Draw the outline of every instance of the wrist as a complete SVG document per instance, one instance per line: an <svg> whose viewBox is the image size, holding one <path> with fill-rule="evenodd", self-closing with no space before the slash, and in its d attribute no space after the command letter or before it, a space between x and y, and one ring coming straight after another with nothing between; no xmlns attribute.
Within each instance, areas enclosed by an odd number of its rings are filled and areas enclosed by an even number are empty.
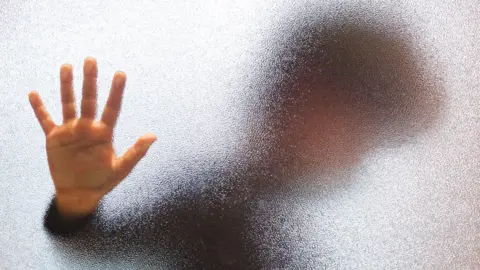
<svg viewBox="0 0 480 270"><path fill-rule="evenodd" d="M94 215L90 215L78 216L79 215L71 216L66 216L60 213L58 207L55 196L52 200L50 205L44 218L44 225L49 232L55 235L66 236L71 236L86 227L93 216Z"/></svg>
<svg viewBox="0 0 480 270"><path fill-rule="evenodd" d="M58 211L61 215L67 218L76 218L91 215L96 210L99 201L91 196L87 196L84 194L66 193L57 191L55 195L55 199Z"/></svg>

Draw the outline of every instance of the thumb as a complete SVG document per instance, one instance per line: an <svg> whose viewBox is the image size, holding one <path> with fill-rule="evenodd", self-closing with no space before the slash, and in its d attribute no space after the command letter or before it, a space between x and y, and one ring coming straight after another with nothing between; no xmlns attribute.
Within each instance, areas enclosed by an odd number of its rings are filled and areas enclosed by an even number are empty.
<svg viewBox="0 0 480 270"><path fill-rule="evenodd" d="M117 159L114 164L114 168L115 182L119 183L121 181L130 173L140 160L144 157L151 145L155 142L156 138L155 134L145 134L138 139L135 144L128 149L124 154L124 155Z"/></svg>

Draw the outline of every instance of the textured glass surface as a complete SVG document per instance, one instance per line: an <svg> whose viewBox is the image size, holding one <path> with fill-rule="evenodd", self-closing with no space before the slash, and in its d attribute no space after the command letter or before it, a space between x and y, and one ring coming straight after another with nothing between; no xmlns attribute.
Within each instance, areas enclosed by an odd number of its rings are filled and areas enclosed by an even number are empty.
<svg viewBox="0 0 480 270"><path fill-rule="evenodd" d="M0 269L190 269L194 268L289 269L480 269L480 44L480 3L476 1L330 1L283 0L201 1L70 1L60 0L30 1L2 0L0 8ZM55 121L61 117L58 69L65 61L74 65L75 85L81 85L81 64L86 56L96 57L99 65L99 108L103 108L114 71L123 69L128 75L123 108L116 131L115 148L121 153L144 132L155 132L159 139L132 174L104 199L97 216L86 232L68 240L48 236L41 223L53 191L46 160L44 136L29 106L26 93L33 88L39 91Z"/></svg>

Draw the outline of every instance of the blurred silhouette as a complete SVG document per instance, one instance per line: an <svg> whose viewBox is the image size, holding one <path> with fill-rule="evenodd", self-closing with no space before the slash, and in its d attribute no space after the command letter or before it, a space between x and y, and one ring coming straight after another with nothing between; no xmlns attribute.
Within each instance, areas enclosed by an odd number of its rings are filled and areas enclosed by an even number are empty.
<svg viewBox="0 0 480 270"><path fill-rule="evenodd" d="M169 194L160 195L150 208L126 209L124 220L106 220L100 215L109 208L99 208L99 216L88 230L71 240L57 240L57 244L67 248L66 257L75 252L85 253L83 258L100 261L109 257L141 258L143 262L168 268L187 269L230 269L275 268L287 265L292 251L287 238L280 241L276 247L262 245L258 228L250 222L258 201L268 195L274 194L284 186L271 184L285 179L285 175L300 174L309 171L335 171L355 166L366 152L394 138L410 138L433 124L441 109L441 90L422 68L421 52L416 51L408 36L374 20L353 18L346 13L331 21L304 21L298 28L293 27L271 44L278 44L269 56L264 74L256 75L258 81L253 82L260 98L248 110L252 118L249 150L243 160L224 161L231 165L191 162L189 166L157 182L173 180L185 183ZM282 193L278 191L278 199L282 200ZM272 231L280 230L272 224ZM282 233L278 231L278 237L282 240Z"/></svg>
<svg viewBox="0 0 480 270"><path fill-rule="evenodd" d="M406 141L433 125L442 107L442 89L425 69L421 51L415 48L411 38L405 33L391 29L374 20L364 22L353 19L347 15L334 21L322 21L316 24L306 23L280 41L280 50L275 51L264 74L257 78L269 78L268 83L264 85L263 93L253 115L262 116L252 133L252 146L267 145L266 158L272 162L271 167L279 167L283 170L301 172L306 170L331 171L348 168L356 165L368 150L390 143ZM265 143L266 138L271 142Z"/></svg>

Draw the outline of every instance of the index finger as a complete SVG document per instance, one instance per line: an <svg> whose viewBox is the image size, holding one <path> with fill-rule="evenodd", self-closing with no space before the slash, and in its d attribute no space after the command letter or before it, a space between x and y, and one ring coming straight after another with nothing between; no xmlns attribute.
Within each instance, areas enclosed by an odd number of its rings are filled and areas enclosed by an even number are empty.
<svg viewBox="0 0 480 270"><path fill-rule="evenodd" d="M75 118L76 114L75 101L72 82L73 82L73 77L72 66L67 64L62 65L60 70L61 90L61 96L63 116L64 122L67 122Z"/></svg>

